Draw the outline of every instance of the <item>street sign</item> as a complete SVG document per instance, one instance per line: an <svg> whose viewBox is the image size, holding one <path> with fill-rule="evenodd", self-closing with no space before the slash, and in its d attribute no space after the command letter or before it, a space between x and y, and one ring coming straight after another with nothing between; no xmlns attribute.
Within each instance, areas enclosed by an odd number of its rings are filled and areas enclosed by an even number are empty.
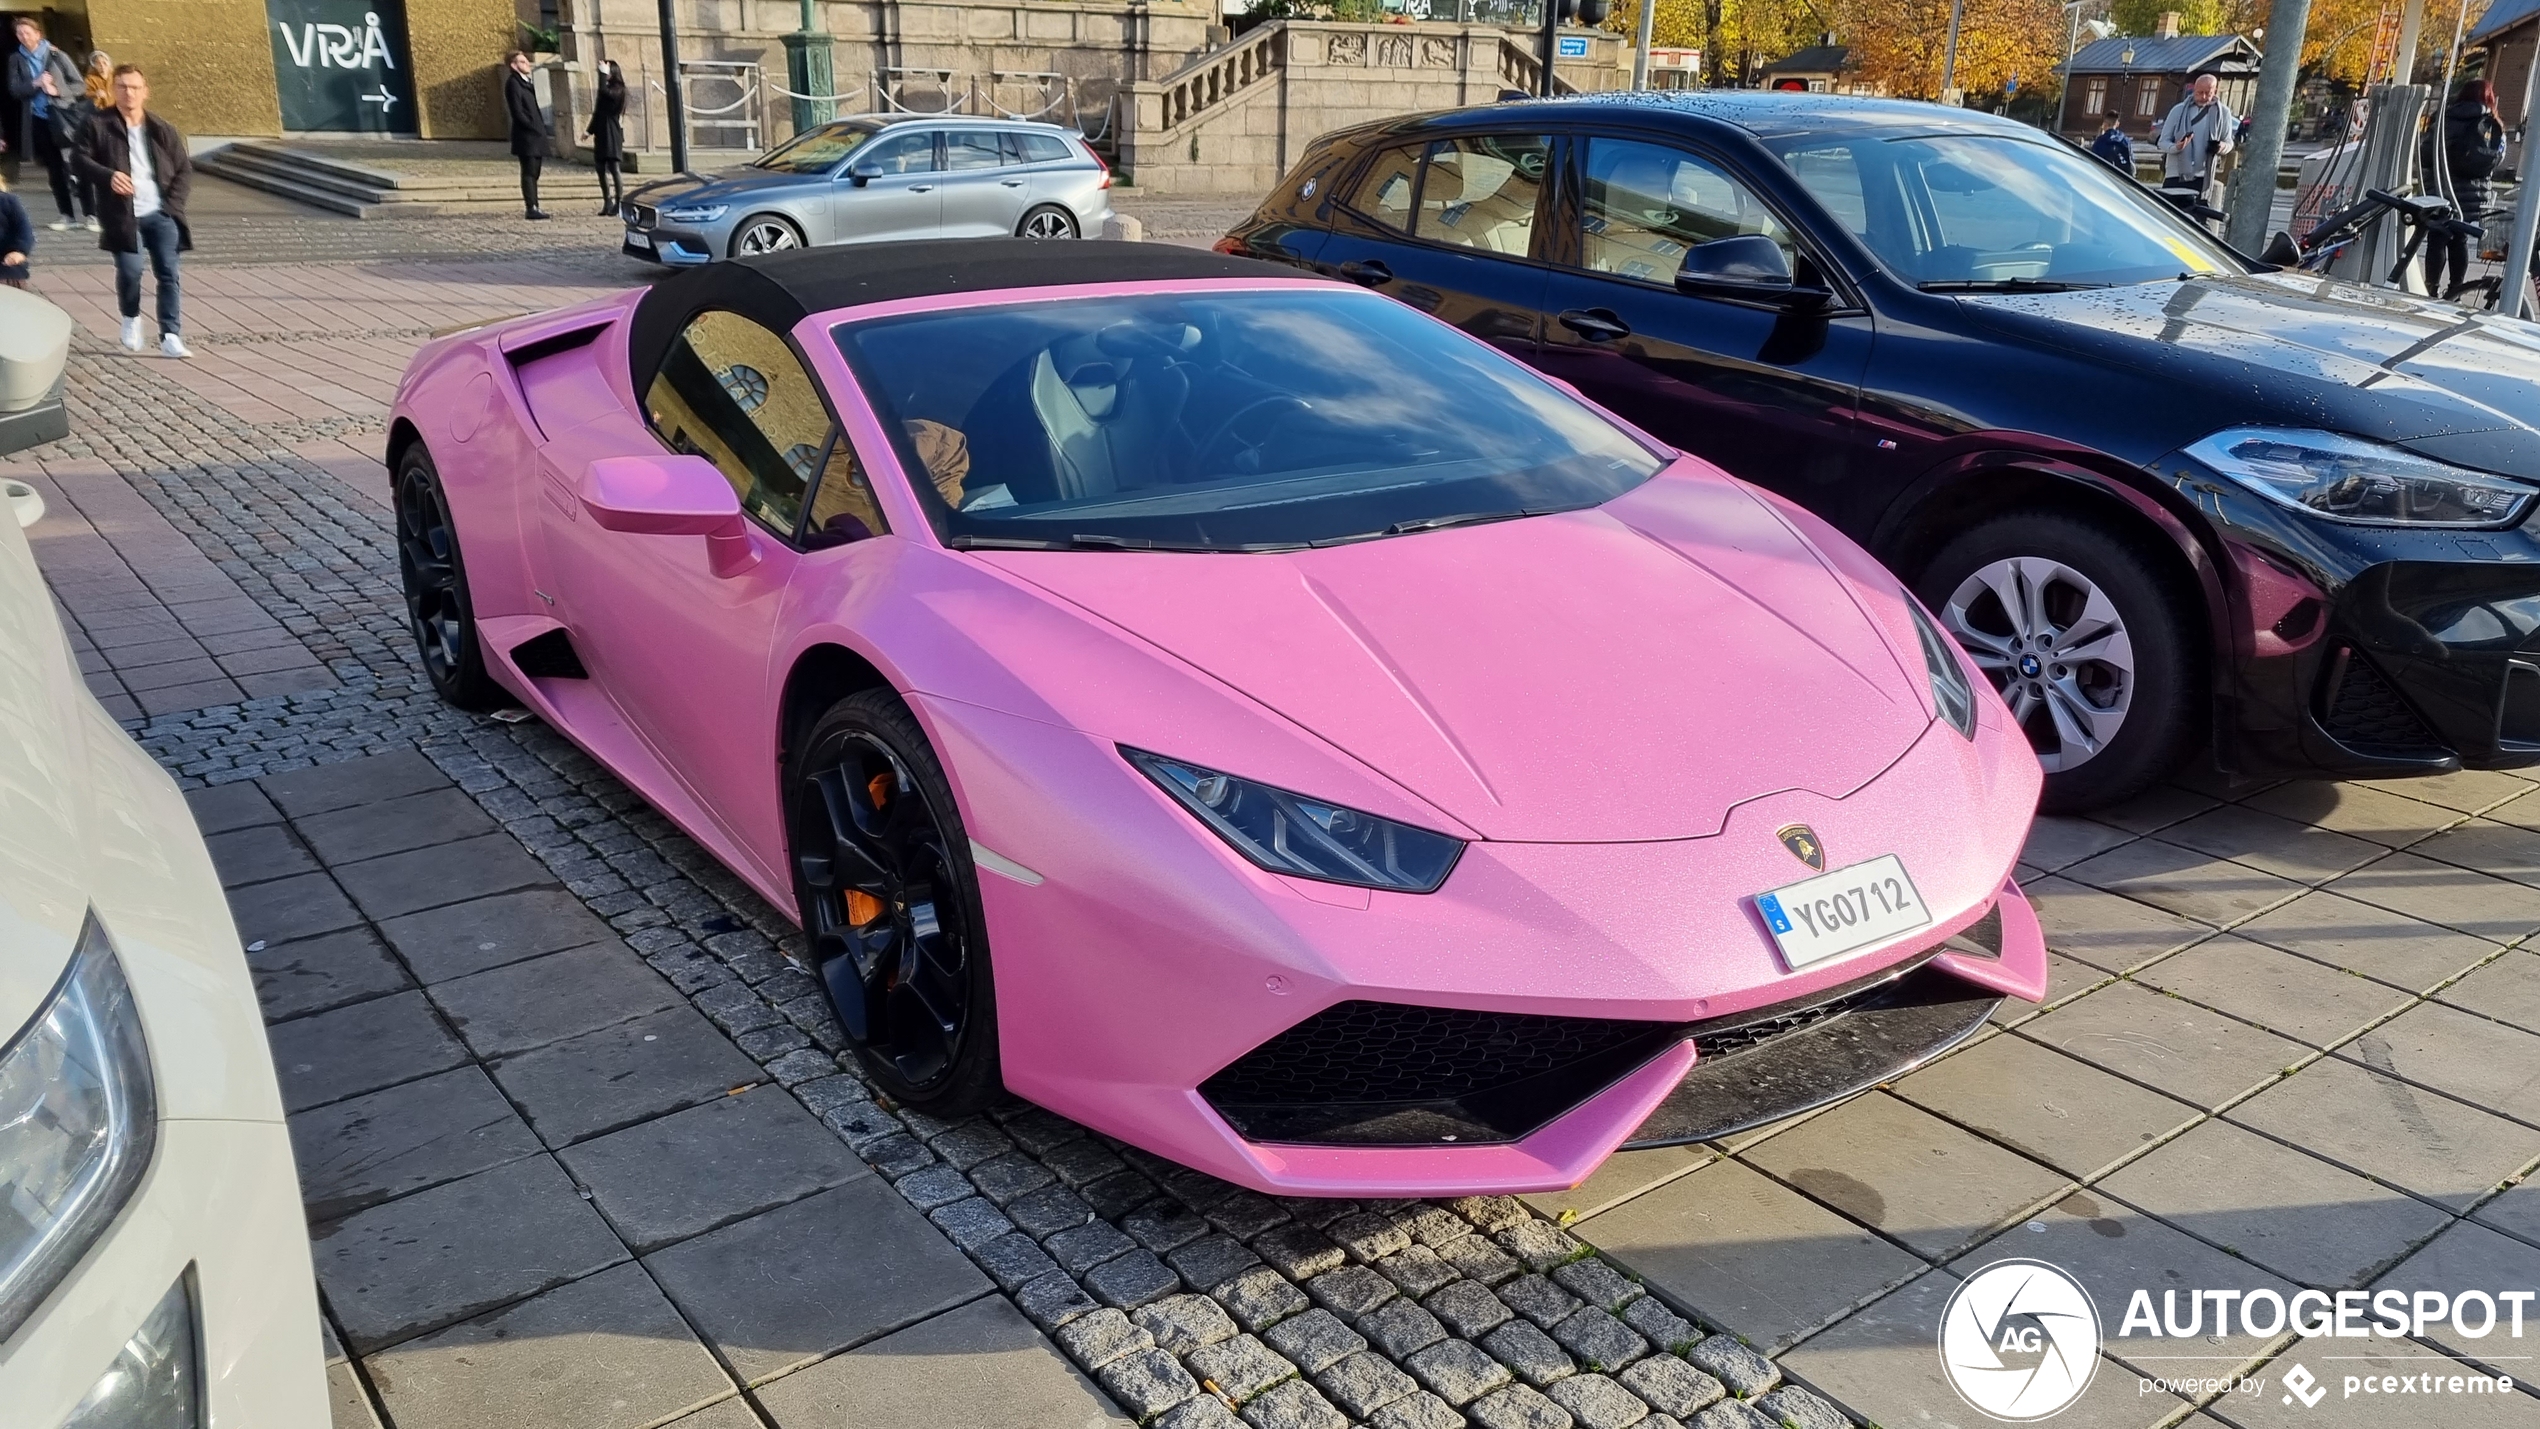
<svg viewBox="0 0 2540 1429"><path fill-rule="evenodd" d="M283 129L290 131L414 134L417 128L401 0L266 0Z"/></svg>
<svg viewBox="0 0 2540 1429"><path fill-rule="evenodd" d="M1590 39L1585 36L1560 36L1557 41L1557 57L1563 59L1584 59L1590 55Z"/></svg>

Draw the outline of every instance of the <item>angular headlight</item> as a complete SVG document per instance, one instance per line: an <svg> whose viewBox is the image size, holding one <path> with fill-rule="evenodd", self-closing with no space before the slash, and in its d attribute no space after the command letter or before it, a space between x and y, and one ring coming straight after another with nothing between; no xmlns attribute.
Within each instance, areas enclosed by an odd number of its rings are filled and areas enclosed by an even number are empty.
<svg viewBox="0 0 2540 1429"><path fill-rule="evenodd" d="M143 1176L155 1145L156 1109L148 1052L132 994L104 931L92 913L83 929L73 961L47 1002L0 1052L0 1198L0 1342L15 1332L106 1228Z"/></svg>
<svg viewBox="0 0 2540 1429"><path fill-rule="evenodd" d="M1310 879L1386 890L1427 893L1441 885L1465 846L1461 840L1122 745L1122 755L1249 860L1270 871Z"/></svg>
<svg viewBox="0 0 2540 1429"><path fill-rule="evenodd" d="M196 1429L201 1417L201 1374L196 1349L199 1338L189 1276L181 1275L128 1340L119 1355L63 1423L60 1429Z"/></svg>
<svg viewBox="0 0 2540 1429"><path fill-rule="evenodd" d="M1913 619L1927 666L1933 697L1941 718L1964 737L1973 740L1976 726L1975 696L1954 645L1932 622L1918 602L1909 596L1904 600Z"/></svg>
<svg viewBox="0 0 2540 1429"><path fill-rule="evenodd" d="M728 210L728 205L716 204L666 208L660 211L663 220L682 223L706 223L721 218Z"/></svg>
<svg viewBox="0 0 2540 1429"><path fill-rule="evenodd" d="M2360 525L2436 527L2499 527L2515 524L2527 510L2534 486L2446 464L2390 446L2322 430L2232 428L2186 447L2187 455L2273 501L2331 520Z"/></svg>

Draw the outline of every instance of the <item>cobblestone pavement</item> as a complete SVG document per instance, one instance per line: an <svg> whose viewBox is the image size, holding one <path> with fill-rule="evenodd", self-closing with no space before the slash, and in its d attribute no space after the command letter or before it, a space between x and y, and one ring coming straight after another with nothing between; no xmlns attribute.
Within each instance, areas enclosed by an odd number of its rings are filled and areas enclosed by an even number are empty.
<svg viewBox="0 0 2540 1429"><path fill-rule="evenodd" d="M2057 950L2050 1007L2013 1006L1968 1047L1865 1098L1719 1145L1620 1155L1574 1193L1433 1203L1268 1199L1177 1168L1020 1103L949 1125L884 1106L852 1072L785 920L551 731L442 709L422 686L401 631L374 448L393 355L419 332L470 316L567 301L610 279L571 259L197 268L188 281L273 335L203 323L206 352L238 352L232 377L110 351L97 269L53 270L41 283L83 319L71 386L79 437L3 469L43 485L59 510L32 533L101 692L137 688L82 586L122 582L129 609L243 600L324 669L308 688L193 708L127 710L139 739L198 794L208 827L255 814L221 835L267 978L288 1083L304 1042L349 1045L295 1118L349 1410L401 1425L520 1423L515 1405L547 1403L556 1423L647 1426L711 1397L694 1426L858 1422L1074 1423L1052 1343L1133 1418L1191 1426L1818 1426L1965 1422L1931 1351L1940 1303L1967 1270L2015 1254L2068 1266L2105 1298L2127 1287L2410 1288L2540 1284L2540 970L2540 785L2502 773L2375 785L2172 786L2094 820L2042 820L2021 870ZM401 939L396 853L343 844L307 792L350 778L382 801L429 796L443 818L443 898L542 888L593 940L492 969L437 967ZM391 1314L347 1265L373 1227L415 1218L478 1257L530 1225L503 1177L582 1190L599 1219L545 1196L588 1240L537 1276L455 1291L416 1282ZM675 1021L748 1092L600 1114L535 1088L518 1064L625 1043L645 1017ZM2143 1393L2138 1376L2284 1371L2292 1338L2210 1337L2177 1363L2118 1340L2070 1424L2274 1424L2276 1396ZM783 1334L732 1334L669 1261L751 1251L748 1228L783 1240L833 1316ZM855 1319L835 1306L863 1292L843 1250L866 1227L925 1258L919 1213L962 1259L934 1258L920 1309ZM633 1001L525 1032L478 1024L468 980L502 973L525 1006L593 959ZM363 1153L353 1124L370 1098L422 1120L443 1092L505 1149L409 1159ZM559 1409L532 1389L625 1335L671 1345L658 1380L621 1377ZM2513 1344L2430 1327L2422 1339L2359 1348L2408 1373L2460 1359L2524 1379ZM651 1127L655 1181L734 1179L714 1204L612 1189L600 1146ZM351 901L329 933L272 921L281 884ZM343 354L333 391L246 389L307 351ZM335 977L315 941L351 930L357 976L303 1006L287 993ZM2540 1424L2540 1399L2485 1399L2446 1422ZM885 1185L895 1191L828 1236L793 1225ZM707 1117L765 1117L742 1152L718 1150ZM934 1374L869 1373L921 1355ZM371 1017L411 1035L352 1036Z"/></svg>

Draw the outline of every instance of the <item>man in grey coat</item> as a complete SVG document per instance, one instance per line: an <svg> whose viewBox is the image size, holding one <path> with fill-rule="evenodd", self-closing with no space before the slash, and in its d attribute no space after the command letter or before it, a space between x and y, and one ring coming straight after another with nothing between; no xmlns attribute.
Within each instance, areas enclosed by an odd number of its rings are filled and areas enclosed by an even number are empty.
<svg viewBox="0 0 2540 1429"><path fill-rule="evenodd" d="M2164 189L2193 188L2200 202L2205 201L2216 161L2234 146L2238 120L2218 95L2218 77L2211 70L2195 76L2189 93L2165 115L2154 137L2164 162Z"/></svg>

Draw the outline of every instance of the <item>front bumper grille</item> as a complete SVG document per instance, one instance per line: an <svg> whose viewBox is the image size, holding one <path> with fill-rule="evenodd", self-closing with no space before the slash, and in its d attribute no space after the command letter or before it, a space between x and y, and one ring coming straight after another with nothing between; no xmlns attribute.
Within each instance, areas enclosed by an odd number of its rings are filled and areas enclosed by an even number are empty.
<svg viewBox="0 0 2540 1429"><path fill-rule="evenodd" d="M1865 1012L1892 1005L1909 982L1915 999L1930 1000L1945 986L1964 998L1975 990L1957 978L1917 966L1889 969L1802 1000L1701 1022L1677 1023L1484 1012L1367 1001L1338 1003L1263 1043L1204 1082L1200 1092L1240 1136L1258 1142L1362 1146L1496 1143L1519 1140L1589 1099L1667 1048L1691 1037L1698 1055L1696 1077L1714 1063L1750 1068L1777 1063L1781 1051ZM1991 912L1938 949L1963 955L1999 957L1999 912ZM1687 1126L1709 1115L1696 1108L1675 1119ZM1829 1066L1800 1079L1813 1088ZM1987 1011L2000 999L1988 992L1979 999ZM1662 1128L1649 1134L1676 1140Z"/></svg>
<svg viewBox="0 0 2540 1429"><path fill-rule="evenodd" d="M2351 646L2340 647L2326 663L2321 688L2322 728L2340 743L2366 754L2403 753L2413 755L2442 750L2441 743L2370 659Z"/></svg>

